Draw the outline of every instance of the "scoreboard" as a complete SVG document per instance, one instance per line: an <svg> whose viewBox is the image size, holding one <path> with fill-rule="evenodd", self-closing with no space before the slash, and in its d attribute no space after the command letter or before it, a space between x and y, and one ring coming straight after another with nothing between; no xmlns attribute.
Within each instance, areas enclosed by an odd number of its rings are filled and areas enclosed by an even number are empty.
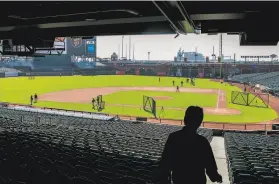
<svg viewBox="0 0 279 184"><path fill-rule="evenodd" d="M96 37L92 38L94 39L89 39L85 40L86 46L86 55L90 57L96 57Z"/></svg>

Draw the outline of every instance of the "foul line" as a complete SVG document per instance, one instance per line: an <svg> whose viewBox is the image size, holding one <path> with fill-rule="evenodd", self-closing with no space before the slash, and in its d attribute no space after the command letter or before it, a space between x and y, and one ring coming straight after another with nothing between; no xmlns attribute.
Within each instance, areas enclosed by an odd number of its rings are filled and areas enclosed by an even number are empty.
<svg viewBox="0 0 279 184"><path fill-rule="evenodd" d="M218 91L218 96L217 100L216 109L220 108L219 107L219 103L220 93L220 88Z"/></svg>

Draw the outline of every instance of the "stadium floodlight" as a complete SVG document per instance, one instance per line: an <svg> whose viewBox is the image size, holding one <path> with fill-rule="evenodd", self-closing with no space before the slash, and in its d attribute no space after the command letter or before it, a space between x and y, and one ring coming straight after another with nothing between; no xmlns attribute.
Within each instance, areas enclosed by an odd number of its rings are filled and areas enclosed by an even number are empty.
<svg viewBox="0 0 279 184"><path fill-rule="evenodd" d="M97 20L95 19L91 19L87 18L89 19L85 19L85 21L89 21L92 22Z"/></svg>
<svg viewBox="0 0 279 184"><path fill-rule="evenodd" d="M17 19L23 19L19 16L15 15L10 15L7 17Z"/></svg>

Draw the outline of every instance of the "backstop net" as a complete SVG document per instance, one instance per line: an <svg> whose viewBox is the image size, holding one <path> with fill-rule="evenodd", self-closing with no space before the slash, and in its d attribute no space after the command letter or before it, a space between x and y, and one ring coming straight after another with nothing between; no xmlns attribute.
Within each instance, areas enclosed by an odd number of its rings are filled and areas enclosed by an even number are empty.
<svg viewBox="0 0 279 184"><path fill-rule="evenodd" d="M269 94L267 93L251 93L236 91L232 91L231 96L231 102L234 104L249 106L257 107L268 108L269 106Z"/></svg>
<svg viewBox="0 0 279 184"><path fill-rule="evenodd" d="M143 96L143 108L145 111L150 113L154 115L155 119L156 117L156 101L151 97L147 96Z"/></svg>

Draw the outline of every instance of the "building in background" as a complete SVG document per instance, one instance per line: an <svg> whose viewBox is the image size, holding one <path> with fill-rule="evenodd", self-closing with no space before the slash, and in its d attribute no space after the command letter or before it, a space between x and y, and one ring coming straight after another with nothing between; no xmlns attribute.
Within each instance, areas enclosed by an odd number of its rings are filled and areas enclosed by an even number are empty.
<svg viewBox="0 0 279 184"><path fill-rule="evenodd" d="M118 61L118 56L114 51L113 54L111 56L111 61Z"/></svg>
<svg viewBox="0 0 279 184"><path fill-rule="evenodd" d="M178 50L180 51L178 51L176 56L174 60L177 62L191 62L189 63L198 62L205 62L206 60L204 56L200 53L196 52L189 52L181 51L181 49Z"/></svg>

